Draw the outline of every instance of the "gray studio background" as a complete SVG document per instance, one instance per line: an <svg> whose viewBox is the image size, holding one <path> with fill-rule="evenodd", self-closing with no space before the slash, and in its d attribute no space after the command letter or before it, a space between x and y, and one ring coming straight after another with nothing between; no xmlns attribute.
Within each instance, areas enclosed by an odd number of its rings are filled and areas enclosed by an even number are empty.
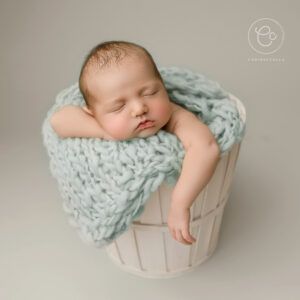
<svg viewBox="0 0 300 300"><path fill-rule="evenodd" d="M7 300L61 299L65 300L110 299L252 299L300 299L299 184L299 123L300 103L298 91L299 83L299 1L293 1L91 1L33 1L0 0L0 91L1 95L0 126L0 299ZM41 124L57 93L77 80L82 61L89 49L99 42L113 39L129 40L141 44L151 52L158 65L167 66L175 65L187 67L200 72L221 83L223 87L241 99L247 111L247 134L242 145L229 201L225 209L218 247L212 257L194 272L178 278L163 280L155 280L139 278L119 270L109 259L104 250L90 247L83 243L67 222L56 182L50 175L46 151L42 144ZM250 62L249 58L263 57L251 49L247 40L247 32L252 22L265 16L277 20L284 28L285 40L279 51L267 57L284 59L279 62Z"/></svg>

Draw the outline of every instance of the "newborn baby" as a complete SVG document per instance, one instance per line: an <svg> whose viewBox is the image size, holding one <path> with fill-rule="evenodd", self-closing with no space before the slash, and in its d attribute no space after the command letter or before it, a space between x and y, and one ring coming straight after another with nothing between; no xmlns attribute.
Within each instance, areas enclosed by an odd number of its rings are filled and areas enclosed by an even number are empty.
<svg viewBox="0 0 300 300"><path fill-rule="evenodd" d="M66 105L51 116L50 122L52 127L61 138L72 137L91 137L117 141L126 140L138 137L145 138L155 134L160 130L164 130L178 136L185 149L185 156L183 161L181 173L173 190L168 218L168 227L174 239L184 244L192 244L196 240L190 233L190 207L198 195L211 179L220 157L220 149L213 135L207 126L203 123L191 112L172 102L168 95L161 76L150 53L144 48L136 44L123 41L109 41L100 44L93 48L86 58L82 66L79 79L79 87L86 103L84 107Z"/></svg>

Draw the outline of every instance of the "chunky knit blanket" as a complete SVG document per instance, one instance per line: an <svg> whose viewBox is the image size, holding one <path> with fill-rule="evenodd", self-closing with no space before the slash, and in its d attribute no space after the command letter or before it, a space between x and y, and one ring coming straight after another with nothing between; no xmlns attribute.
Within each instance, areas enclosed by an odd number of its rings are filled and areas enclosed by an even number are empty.
<svg viewBox="0 0 300 300"><path fill-rule="evenodd" d="M125 141L113 141L96 138L70 138L62 139L54 132L48 120L54 112L65 105L77 105L81 106L85 104L77 83L58 93L54 105L50 108L42 125L42 132L43 142L50 159L50 172L56 178L63 201L63 209L68 214L69 223L76 228L82 240L97 247L101 247L109 244L128 229L133 220L140 216L149 197L161 184L164 180L168 184L174 186L179 176L185 152L180 140L174 135L162 130L152 136L145 138L136 138ZM241 141L245 133L245 125L233 103L229 98L229 94L217 83L207 78L203 75L184 68L172 67L163 67L159 69L171 100L192 112L206 124L214 135L219 145L223 156L236 143Z"/></svg>

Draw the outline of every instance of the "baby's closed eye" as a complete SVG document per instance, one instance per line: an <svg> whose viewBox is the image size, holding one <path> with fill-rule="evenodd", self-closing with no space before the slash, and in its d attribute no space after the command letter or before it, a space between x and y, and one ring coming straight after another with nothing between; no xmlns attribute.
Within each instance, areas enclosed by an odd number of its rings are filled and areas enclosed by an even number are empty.
<svg viewBox="0 0 300 300"><path fill-rule="evenodd" d="M122 105L115 108L113 108L111 112L120 112L126 105L125 103L123 104ZM158 93L158 92L156 89L155 91L143 94L142 96L145 97L150 97Z"/></svg>
<svg viewBox="0 0 300 300"><path fill-rule="evenodd" d="M157 91L155 91L153 92L147 93L142 96L151 96L157 93Z"/></svg>

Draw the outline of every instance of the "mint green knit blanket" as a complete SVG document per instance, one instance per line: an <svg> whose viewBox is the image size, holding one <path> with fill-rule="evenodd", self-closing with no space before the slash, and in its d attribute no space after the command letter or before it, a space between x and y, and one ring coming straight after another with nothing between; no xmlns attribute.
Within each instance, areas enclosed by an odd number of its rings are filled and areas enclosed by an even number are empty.
<svg viewBox="0 0 300 300"><path fill-rule="evenodd" d="M149 197L161 184L165 180L167 184L174 186L179 176L185 152L182 144L176 136L163 130L152 136L145 138L136 138L125 141L113 141L96 138L71 138L61 139L53 130L48 120L54 112L65 105L69 104L82 106L85 104L77 83L58 93L54 104L48 112L42 125L42 131L43 143L46 148L50 162L50 171L53 177L57 180L60 193L63 199L63 209L68 215L69 223L76 228L82 240L97 247L102 247L110 243L128 229L133 220L140 216ZM229 94L216 82L209 79L204 75L184 68L172 67L161 67L159 70L164 81L168 93L171 100L192 112L206 124L214 135L219 145L223 156L236 143L241 141L245 133L246 126L240 116L236 107L229 98Z"/></svg>

